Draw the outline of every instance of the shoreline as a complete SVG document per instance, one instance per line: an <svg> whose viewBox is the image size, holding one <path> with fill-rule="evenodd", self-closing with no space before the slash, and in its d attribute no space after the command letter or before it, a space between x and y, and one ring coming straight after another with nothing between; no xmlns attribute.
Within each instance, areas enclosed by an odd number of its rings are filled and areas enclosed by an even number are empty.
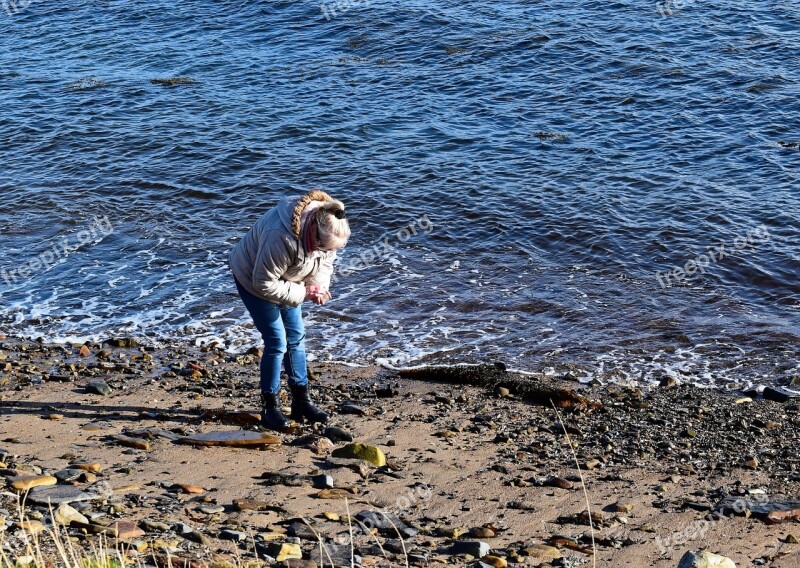
<svg viewBox="0 0 800 568"><path fill-rule="evenodd" d="M163 349L140 347L127 339L84 347L7 338L0 340L0 455L6 493L11 491L11 477L62 472L77 461L99 465L98 473L56 483L106 495L74 505L95 525L128 520L137 530L131 555L144 561L165 542L176 557L210 560L212 553L255 560L277 550L275 542L296 546L308 561L320 542L297 522L305 517L332 552L350 557L348 513L390 511L409 529L402 544L392 530L377 523L370 536L355 524L354 546L364 566L405 566L404 545L411 565L477 566L464 552L483 553L487 544L498 565L573 566L590 558L591 540L581 480L583 476L594 520L598 565L675 567L685 551L709 548L745 567L759 561L778 568L800 565L800 524L767 524L757 507L777 501L800 500L800 399L783 402L735 396L723 390L667 384L647 390L613 385L583 385L573 381L507 373L507 379L556 390L577 390L580 396L600 404L599 409L551 408L492 384L493 374L482 387L400 377L391 369L311 362L312 384L322 407L334 413L331 423L349 432L355 440L381 449L389 463L381 467L329 456L332 450L346 445L307 425L280 436L282 444L253 449L178 444L176 440L193 435L248 430L257 410L257 353L237 354L177 342ZM714 513L726 497L744 503L743 516ZM0 542L14 542L21 530L7 517ZM49 511L32 505L28 510L48 525ZM11 514L10 498L4 493L0 506ZM82 529L72 526L70 533L83 540ZM311 477L331 476L323 483Z"/></svg>

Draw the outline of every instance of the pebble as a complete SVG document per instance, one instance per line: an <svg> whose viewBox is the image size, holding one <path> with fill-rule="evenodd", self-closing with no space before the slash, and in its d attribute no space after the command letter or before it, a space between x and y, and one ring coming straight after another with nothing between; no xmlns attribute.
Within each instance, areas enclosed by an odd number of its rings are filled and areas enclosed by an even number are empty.
<svg viewBox="0 0 800 568"><path fill-rule="evenodd" d="M544 485L563 489L570 490L574 488L574 484L570 481L566 479L559 477L551 476L545 481Z"/></svg>
<svg viewBox="0 0 800 568"><path fill-rule="evenodd" d="M334 442L353 442L353 437L351 434L340 427L336 426L327 426L324 431L324 436L330 440Z"/></svg>
<svg viewBox="0 0 800 568"><path fill-rule="evenodd" d="M523 554L533 558L546 559L554 559L561 558L562 554L558 548L552 546L541 544L534 544L523 549Z"/></svg>
<svg viewBox="0 0 800 568"><path fill-rule="evenodd" d="M93 380L89 381L85 387L85 392L92 394L97 394L103 396L109 395L112 391L111 387L103 380Z"/></svg>
<svg viewBox="0 0 800 568"><path fill-rule="evenodd" d="M497 556L491 555L487 555L481 558L481 562L493 568L504 568L508 566L508 562L503 558Z"/></svg>
<svg viewBox="0 0 800 568"><path fill-rule="evenodd" d="M695 552L689 551L684 554L679 563L678 568L736 568L735 564L730 558L704 551Z"/></svg>
<svg viewBox="0 0 800 568"><path fill-rule="evenodd" d="M85 524L89 523L87 517L82 514L68 504L66 503L61 503L55 511L54 514L53 519L56 524L67 526L74 522Z"/></svg>
<svg viewBox="0 0 800 568"><path fill-rule="evenodd" d="M485 556L490 552L491 548L489 544L485 542L473 540L460 540L453 543L449 550L450 554L455 555L470 555L477 558L481 558Z"/></svg>
<svg viewBox="0 0 800 568"><path fill-rule="evenodd" d="M386 466L386 458L381 449L376 446L358 443L352 443L336 449L332 453L332 457L355 459L359 459L364 460L378 467Z"/></svg>
<svg viewBox="0 0 800 568"><path fill-rule="evenodd" d="M178 441L184 444L203 446L251 447L260 447L281 444L281 438L270 434L244 430L239 430L235 431L219 431L182 437Z"/></svg>
<svg viewBox="0 0 800 568"><path fill-rule="evenodd" d="M9 480L12 488L18 491L27 491L36 487L57 485L57 478L49 475L38 475L36 476L21 476L11 477Z"/></svg>
<svg viewBox="0 0 800 568"><path fill-rule="evenodd" d="M477 528L472 528L469 532L470 537L477 539L486 538L495 538L495 533L492 529L485 527L475 527Z"/></svg>
<svg viewBox="0 0 800 568"><path fill-rule="evenodd" d="M45 527L41 521L37 520L23 520L25 521L16 522L15 525L18 529L22 530L28 533L28 534L35 535L43 531Z"/></svg>
<svg viewBox="0 0 800 568"><path fill-rule="evenodd" d="M206 491L202 486L194 484L182 483L176 483L174 487L178 489L185 494L190 494L197 495L202 494Z"/></svg>

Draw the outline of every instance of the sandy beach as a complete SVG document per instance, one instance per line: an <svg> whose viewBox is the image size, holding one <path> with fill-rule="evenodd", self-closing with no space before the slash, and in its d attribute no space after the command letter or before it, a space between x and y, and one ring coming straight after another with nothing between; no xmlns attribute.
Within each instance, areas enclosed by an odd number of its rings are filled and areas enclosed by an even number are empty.
<svg viewBox="0 0 800 568"><path fill-rule="evenodd" d="M323 408L333 412L330 431L305 425L278 435L281 442L252 447L207 447L184 443L187 436L220 432L254 436L258 353L231 355L218 348L174 344L162 349L145 348L128 339L74 347L5 338L0 344L0 474L7 479L0 505L3 548L11 558L24 554L25 529L18 526L14 480L51 478L29 494L24 513L47 528L53 524L47 506L31 502L30 495L66 485L91 496L70 505L86 519L65 528L84 547L101 532L124 548L132 561L157 565L168 551L171 562L203 567L226 558L276 563L279 553L303 557L276 565L349 566L352 558L364 566L473 566L482 554L484 565L592 566L592 532L588 522L586 495L592 514L597 566L674 567L686 551L705 549L725 555L739 566L794 567L800 565L800 527L797 523L800 459L797 454L800 400L781 402L667 382L649 391L537 377L511 377L556 390L574 390L597 408L556 408L501 387L471 386L402 378L388 369L312 363L313 383ZM387 465L330 456L335 449L347 446L347 433L356 442L380 448ZM772 503L788 501L785 523L768 514ZM395 525L369 518L370 513L387 512ZM726 498L735 506L715 513L716 506Z"/></svg>

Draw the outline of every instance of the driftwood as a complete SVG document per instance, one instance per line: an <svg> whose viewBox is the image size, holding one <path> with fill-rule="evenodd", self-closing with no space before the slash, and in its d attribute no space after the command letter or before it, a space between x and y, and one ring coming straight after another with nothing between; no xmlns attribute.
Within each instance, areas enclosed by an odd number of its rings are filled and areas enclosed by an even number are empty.
<svg viewBox="0 0 800 568"><path fill-rule="evenodd" d="M475 365L430 366L399 371L400 378L460 385L470 385L493 389L506 388L512 393L529 402L547 406L554 405L559 408L582 411L601 408L601 404L579 395L575 390L560 388L542 384L536 379L509 375L502 364L483 364Z"/></svg>

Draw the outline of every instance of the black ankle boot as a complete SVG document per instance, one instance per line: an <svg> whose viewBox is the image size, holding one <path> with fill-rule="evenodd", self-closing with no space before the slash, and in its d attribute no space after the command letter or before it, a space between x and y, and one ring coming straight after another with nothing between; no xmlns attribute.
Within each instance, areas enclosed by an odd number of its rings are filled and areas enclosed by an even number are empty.
<svg viewBox="0 0 800 568"><path fill-rule="evenodd" d="M289 386L292 394L291 412L290 417L299 423L305 418L311 423L324 423L328 421L329 415L314 405L311 400L307 386Z"/></svg>
<svg viewBox="0 0 800 568"><path fill-rule="evenodd" d="M290 425L289 420L283 414L280 409L280 399L279 392L274 393L262 392L261 393L261 415L260 426L272 430L283 431Z"/></svg>

